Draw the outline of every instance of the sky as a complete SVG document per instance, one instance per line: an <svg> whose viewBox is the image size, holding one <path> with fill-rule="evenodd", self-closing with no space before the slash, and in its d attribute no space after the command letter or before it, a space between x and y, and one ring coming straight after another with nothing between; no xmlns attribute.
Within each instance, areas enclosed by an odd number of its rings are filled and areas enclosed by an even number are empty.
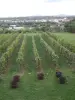
<svg viewBox="0 0 75 100"><path fill-rule="evenodd" d="M28 16L41 16L39 15L44 16L59 15L61 14L68 15L75 15L75 0L0 0L0 17L13 17Z"/></svg>

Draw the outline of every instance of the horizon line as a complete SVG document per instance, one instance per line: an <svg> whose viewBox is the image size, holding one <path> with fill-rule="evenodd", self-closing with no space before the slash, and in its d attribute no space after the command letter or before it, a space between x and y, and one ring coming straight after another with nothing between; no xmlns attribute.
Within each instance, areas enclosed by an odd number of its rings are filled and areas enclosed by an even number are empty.
<svg viewBox="0 0 75 100"><path fill-rule="evenodd" d="M39 17L43 16L41 17L48 16L60 16L58 17L65 16L75 16L75 15L71 15L63 14L60 14L56 15L35 15L23 16L9 16L3 17L5 16L1 17L0 18L11 18L24 17Z"/></svg>

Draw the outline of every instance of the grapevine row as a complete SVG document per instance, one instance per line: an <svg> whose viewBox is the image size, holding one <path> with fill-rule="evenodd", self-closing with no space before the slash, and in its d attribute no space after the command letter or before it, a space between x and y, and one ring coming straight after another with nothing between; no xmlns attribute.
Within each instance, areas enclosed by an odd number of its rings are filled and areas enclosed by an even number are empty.
<svg viewBox="0 0 75 100"><path fill-rule="evenodd" d="M17 34L13 34L15 35L11 35L1 46L0 44L0 53L3 53L6 49L12 42L15 38L16 38Z"/></svg>
<svg viewBox="0 0 75 100"><path fill-rule="evenodd" d="M23 36L23 34L19 34L16 38L14 42L13 40L13 43L9 46L8 47L5 53L3 53L0 59L0 73L6 72L5 71L5 70L8 65L8 63L13 54L13 53L15 49L18 45L20 41L20 40Z"/></svg>
<svg viewBox="0 0 75 100"><path fill-rule="evenodd" d="M62 45L64 46L72 52L75 52L75 45L73 45L73 44L69 42L64 40L65 39L60 39L54 34L48 33L48 35L55 39L57 41Z"/></svg>
<svg viewBox="0 0 75 100"><path fill-rule="evenodd" d="M47 39L48 38L50 42L49 43L54 46L52 47L57 50L58 50L59 53L65 58L66 58L68 64L74 66L75 64L75 53L72 52L63 46L57 41L51 37L48 36L50 35L44 34L46 38L47 35Z"/></svg>
<svg viewBox="0 0 75 100"><path fill-rule="evenodd" d="M58 55L56 55L53 49L46 43L44 39L40 36L40 42L45 46L46 50L49 54L51 58L53 63L56 65L58 65L58 59L59 59Z"/></svg>
<svg viewBox="0 0 75 100"><path fill-rule="evenodd" d="M24 67L24 55L26 42L26 37L25 35L22 43L22 44L18 53L18 56L16 60L19 65L22 66L23 65Z"/></svg>
<svg viewBox="0 0 75 100"><path fill-rule="evenodd" d="M34 36L32 36L32 39L33 51L34 54L37 67L38 70L41 70L41 66L42 68L41 64L41 60L39 55L37 49L35 42Z"/></svg>
<svg viewBox="0 0 75 100"><path fill-rule="evenodd" d="M4 44L5 40L9 39L7 38L11 36L11 34L6 35L8 34L3 34L1 35L0 36L0 44L1 46L3 42Z"/></svg>

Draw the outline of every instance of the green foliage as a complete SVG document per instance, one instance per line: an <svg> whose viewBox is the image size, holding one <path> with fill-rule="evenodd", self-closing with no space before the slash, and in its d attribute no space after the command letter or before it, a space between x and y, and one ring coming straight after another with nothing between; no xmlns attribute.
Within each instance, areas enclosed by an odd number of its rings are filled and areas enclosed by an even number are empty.
<svg viewBox="0 0 75 100"><path fill-rule="evenodd" d="M49 36L50 34L50 37L54 38L54 39L64 46L72 52L74 52L75 54L75 35L73 33L73 35L69 33L64 33L60 34L60 33L55 34L51 34L50 32Z"/></svg>
<svg viewBox="0 0 75 100"><path fill-rule="evenodd" d="M75 33L75 19L73 20L72 20L69 22L65 23L65 31L73 33Z"/></svg>
<svg viewBox="0 0 75 100"><path fill-rule="evenodd" d="M48 39L49 37L50 43L51 45L52 43L52 46L55 50L56 51L62 56L67 59L65 59L68 65L69 63L70 65L73 66L75 65L75 53L72 52L65 47L61 45L58 41L54 40L51 36L50 38L49 35L45 34L43 35L47 36Z"/></svg>
<svg viewBox="0 0 75 100"><path fill-rule="evenodd" d="M17 34L13 34L9 35L8 33L7 37L8 35L8 39L1 45L0 46L0 53L1 55L4 51L5 53L6 48L14 41L17 36Z"/></svg>
<svg viewBox="0 0 75 100"><path fill-rule="evenodd" d="M49 54L49 56L51 56L52 61L55 65L56 67L58 64L58 59L59 59L58 55L56 55L54 51L44 40L40 35L40 40L43 45L45 46L46 50Z"/></svg>
<svg viewBox="0 0 75 100"><path fill-rule="evenodd" d="M16 60L19 66L23 66L22 65L24 66L24 55L26 42L26 37L25 35L22 43L22 44L18 53L18 56Z"/></svg>
<svg viewBox="0 0 75 100"><path fill-rule="evenodd" d="M37 71L41 71L42 66L41 65L41 59L38 52L35 41L34 36L32 36L32 41L33 47L33 51L36 63L36 67L37 66L36 68L39 70Z"/></svg>
<svg viewBox="0 0 75 100"><path fill-rule="evenodd" d="M8 73L4 75L4 79L2 76L3 81L0 82L0 100L34 100L68 100L75 100L75 81L75 74L71 72L70 68L64 65L65 66L60 65L60 69L67 78L68 75L68 84L61 85L57 83L57 81L55 77L55 69L51 68L54 67L50 65L51 63L51 59L50 61L49 57L52 57L52 59L58 59L55 61L59 60L57 56L56 52L54 48L59 47L57 45L58 42L60 45L59 40L57 43L57 37L56 39L48 35L40 35L40 37L37 33L36 36L34 32L34 34L29 33L31 34L27 34L27 38L25 38L25 40L27 39L27 41L24 41L23 36L25 36L25 34L19 34L16 39L12 42L10 46L8 46L9 50L8 48L5 53L2 54L0 61L1 61L0 64L2 64L2 66L0 66L0 71L1 71L6 68L5 65L7 62L6 58L9 57L11 59L12 57L16 59L21 55L20 57L23 58L25 56L26 67L25 71L24 76L22 76L19 84L19 88L18 88L14 90L10 88L10 83L13 75L16 74L17 74L17 70L19 69L13 61L13 65L9 65L10 69ZM36 71L36 65L34 60L35 56L37 56L36 58L40 56L42 59L43 66L42 67L45 73L45 79L41 81L37 80ZM47 49L47 54L45 57L45 52ZM15 49L19 49L17 50L15 51ZM53 49L52 44L54 47ZM60 51L63 51L63 47L62 50ZM66 39L69 40L69 38ZM12 72L10 71L11 69L12 71ZM20 41L23 40L22 42ZM12 48L13 46L13 49L11 49ZM33 49L34 46L34 51ZM13 50L14 50L14 52L12 51ZM20 60L21 61L24 59ZM15 62L18 63L20 62ZM25 43L27 42L27 44ZM50 41L47 41L48 40ZM13 56L10 56L11 55ZM11 61L12 63L12 60ZM3 66L5 67L2 67Z"/></svg>
<svg viewBox="0 0 75 100"><path fill-rule="evenodd" d="M20 34L16 37L15 42L14 40L10 46L8 46L8 47L6 51L6 52L3 53L0 59L0 70L1 68L0 73L3 73L6 69L8 65L8 60L12 57L13 53L13 52L15 49L15 47L16 49L18 45L20 40L23 36L23 34Z"/></svg>

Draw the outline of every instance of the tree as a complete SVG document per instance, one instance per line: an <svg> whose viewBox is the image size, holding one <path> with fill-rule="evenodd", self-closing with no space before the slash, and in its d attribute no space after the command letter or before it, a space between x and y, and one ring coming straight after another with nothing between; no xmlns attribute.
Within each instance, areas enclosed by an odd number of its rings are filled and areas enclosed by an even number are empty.
<svg viewBox="0 0 75 100"><path fill-rule="evenodd" d="M75 33L75 19L74 19L70 21L66 23L65 24L65 31L73 33Z"/></svg>

